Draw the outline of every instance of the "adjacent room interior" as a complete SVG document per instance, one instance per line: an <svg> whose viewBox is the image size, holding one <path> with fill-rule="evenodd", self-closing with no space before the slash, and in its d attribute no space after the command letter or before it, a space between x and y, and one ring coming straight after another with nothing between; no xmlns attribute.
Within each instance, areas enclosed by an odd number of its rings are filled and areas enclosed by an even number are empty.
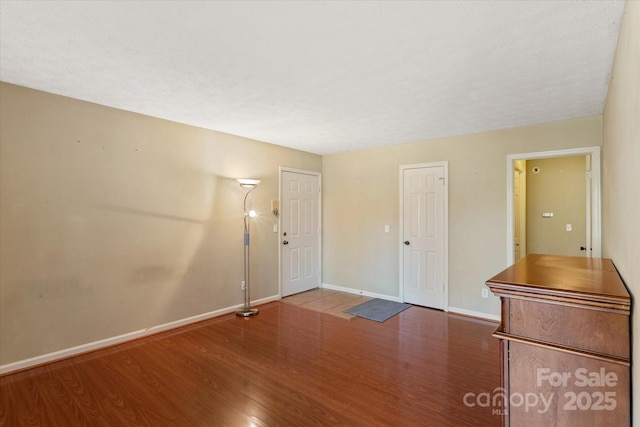
<svg viewBox="0 0 640 427"><path fill-rule="evenodd" d="M529 253L610 258L633 299L640 289L640 2L631 1L573 2L235 2L0 2L0 391L0 424L17 422L9 407L22 400L26 417L101 425L393 425L424 425L500 425L502 414L463 397L500 387L500 351L493 333L501 317L501 300L486 289L485 281ZM371 299L414 304L381 324L345 315L342 309ZM315 289L348 296L336 315L281 301L284 297ZM434 242L411 239L412 228L429 209L436 213ZM423 288L412 288L412 253L428 254ZM419 181L438 190L421 205L412 198L412 184ZM640 322L632 305L632 354L640 353ZM235 316L248 294L257 316ZM632 362L631 389L640 388L640 369ZM50 412L56 401L75 401L86 403ZM260 180L248 196L239 178ZM95 378L94 388L113 391L98 395L79 379ZM640 393L632 393L632 407L640 409ZM46 383L50 390L23 395Z"/></svg>

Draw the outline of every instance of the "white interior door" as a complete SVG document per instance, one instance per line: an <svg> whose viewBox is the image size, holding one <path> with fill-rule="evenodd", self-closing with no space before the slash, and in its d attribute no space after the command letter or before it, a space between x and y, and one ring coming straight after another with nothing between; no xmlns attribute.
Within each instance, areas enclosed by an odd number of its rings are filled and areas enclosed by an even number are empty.
<svg viewBox="0 0 640 427"><path fill-rule="evenodd" d="M592 231L592 225L591 221L592 217L592 203L591 199L592 195L592 178L591 155L585 155L586 165L586 198L585 196L586 204L586 215L585 246L585 257L593 257Z"/></svg>
<svg viewBox="0 0 640 427"><path fill-rule="evenodd" d="M281 252L281 293L283 297L319 287L320 283L320 252L319 219L320 193L319 174L282 170L281 175L281 226L280 230Z"/></svg>
<svg viewBox="0 0 640 427"><path fill-rule="evenodd" d="M401 203L402 221L402 274L403 300L410 303L440 309L445 309L446 255L446 182L445 165L438 164L434 166L414 167L404 167L402 171L402 199Z"/></svg>
<svg viewBox="0 0 640 427"><path fill-rule="evenodd" d="M514 261L517 261L526 256L527 253L526 248L526 160L518 160L514 166L514 252Z"/></svg>
<svg viewBox="0 0 640 427"><path fill-rule="evenodd" d="M520 239L520 227L521 217L520 202L521 198L520 191L520 179L521 173L517 169L514 173L514 249L514 260L517 261L521 258Z"/></svg>

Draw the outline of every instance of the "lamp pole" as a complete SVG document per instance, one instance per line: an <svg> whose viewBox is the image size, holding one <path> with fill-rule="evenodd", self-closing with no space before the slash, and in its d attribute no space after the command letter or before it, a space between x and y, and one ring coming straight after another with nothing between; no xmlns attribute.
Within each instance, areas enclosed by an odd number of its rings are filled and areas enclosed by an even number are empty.
<svg viewBox="0 0 640 427"><path fill-rule="evenodd" d="M256 217L256 213L253 209L248 211L246 206L249 193L257 187L259 180L237 179L241 187L246 190L243 205L244 241L244 303L243 308L236 311L236 316L249 317L258 314L258 309L251 308L250 303L250 226L251 218Z"/></svg>

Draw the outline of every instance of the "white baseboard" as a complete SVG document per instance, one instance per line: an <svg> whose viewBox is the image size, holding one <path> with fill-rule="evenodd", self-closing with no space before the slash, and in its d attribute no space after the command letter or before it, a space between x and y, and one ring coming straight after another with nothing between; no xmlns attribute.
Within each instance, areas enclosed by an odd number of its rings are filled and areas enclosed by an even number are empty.
<svg viewBox="0 0 640 427"><path fill-rule="evenodd" d="M449 312L463 315L475 317L495 321L500 321L501 319L500 315L495 315L482 312L478 312L459 308L449 306L448 310Z"/></svg>
<svg viewBox="0 0 640 427"><path fill-rule="evenodd" d="M49 353L0 366L0 375L32 367L77 355L123 343L136 339L183 326L234 312L244 305L239 303L239 305L225 308L182 319L136 331L97 341ZM276 295L258 300L252 301L252 305L259 305L274 301L281 300L280 296Z"/></svg>
<svg viewBox="0 0 640 427"><path fill-rule="evenodd" d="M400 302L399 297L392 296L364 291L358 290L356 289L343 287L324 283L320 286L325 289L333 290L348 293L365 296L373 298L377 298L391 301Z"/></svg>
<svg viewBox="0 0 640 427"><path fill-rule="evenodd" d="M353 294L366 296L374 298L378 298L397 302L401 302L398 297L358 290L356 289L343 287L325 283L320 286L324 289L334 290ZM446 311L448 312L490 320L495 321L499 321L501 320L499 315L494 315L482 312L478 312L454 307L449 306Z"/></svg>

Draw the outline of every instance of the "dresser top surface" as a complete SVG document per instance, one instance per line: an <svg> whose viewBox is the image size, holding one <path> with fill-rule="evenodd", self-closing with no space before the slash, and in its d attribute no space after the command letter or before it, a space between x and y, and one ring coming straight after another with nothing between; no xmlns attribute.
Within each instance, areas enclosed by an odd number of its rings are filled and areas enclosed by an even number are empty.
<svg viewBox="0 0 640 427"><path fill-rule="evenodd" d="M563 296L571 296L581 299L611 301L618 301L622 303L630 303L630 296L610 259L533 254L530 254L513 265L487 281L487 285L493 288L500 288L504 290L517 290L527 292Z"/></svg>

